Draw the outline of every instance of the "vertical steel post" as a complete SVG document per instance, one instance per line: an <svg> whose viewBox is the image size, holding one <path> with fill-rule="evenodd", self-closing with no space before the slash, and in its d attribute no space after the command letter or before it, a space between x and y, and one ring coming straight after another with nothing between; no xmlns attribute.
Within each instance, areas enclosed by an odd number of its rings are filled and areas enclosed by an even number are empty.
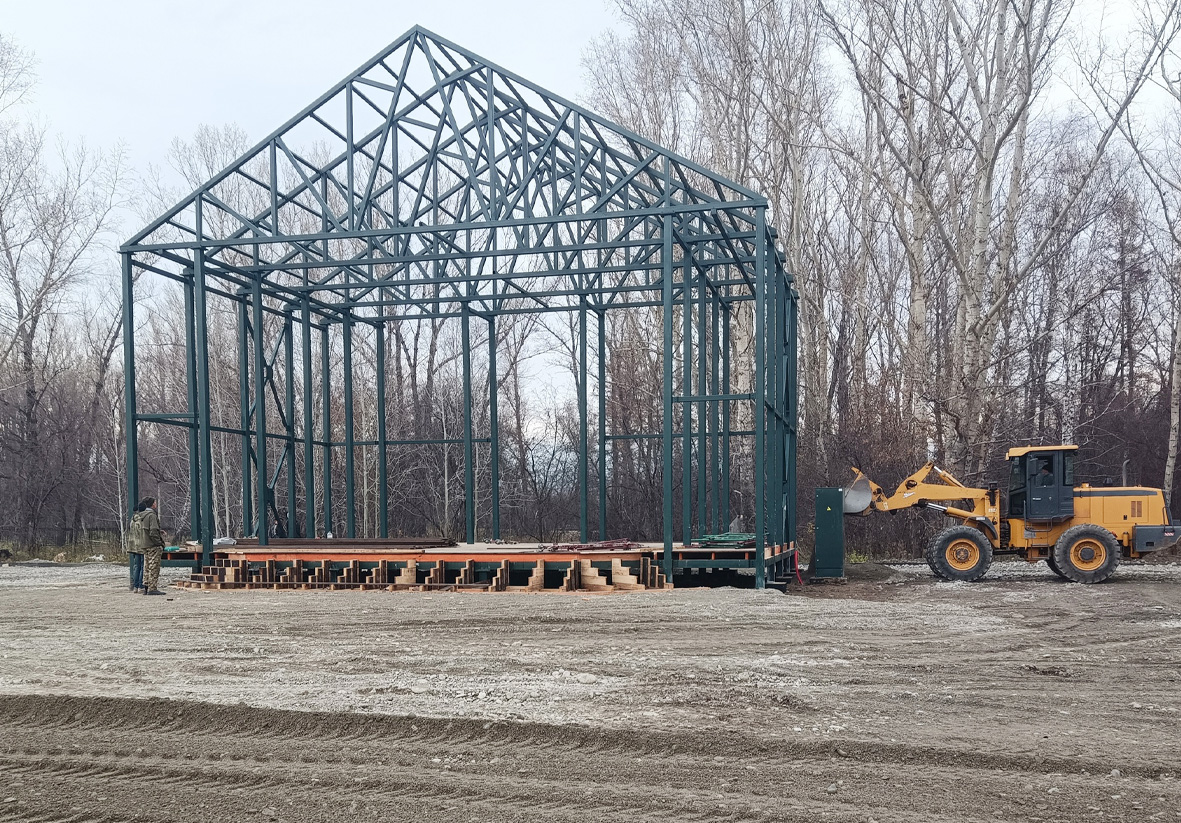
<svg viewBox="0 0 1181 823"><path fill-rule="evenodd" d="M672 391L673 387L673 261L672 257L673 235L672 215L666 212L662 221L662 239L663 374L663 563L666 580L671 583L673 579L673 413ZM664 200L667 207L671 201L671 168L669 159L665 158L664 177L665 195Z"/></svg>
<svg viewBox="0 0 1181 823"><path fill-rule="evenodd" d="M496 317L493 313L488 319L489 350L488 354L489 366L489 425L490 459L491 516L492 540L500 540L500 500L499 477L500 461L498 407L498 386Z"/></svg>
<svg viewBox="0 0 1181 823"><path fill-rule="evenodd" d="M379 323L376 328L377 412L377 484L379 523L379 536L383 538L388 537L388 487L387 464L387 430L386 417L387 413L386 390L386 345L384 323Z"/></svg>
<svg viewBox="0 0 1181 823"><path fill-rule="evenodd" d="M718 435L720 406L724 401L715 400L710 405L710 480L711 496L710 521L712 533L720 533L726 530L724 525L719 523L719 498L720 482L719 439ZM711 302L712 311L710 336L712 357L711 382L711 392L715 397L720 394L720 354L721 344L719 323L720 313L720 300L716 294Z"/></svg>
<svg viewBox="0 0 1181 823"><path fill-rule="evenodd" d="M778 285L771 262L774 258L775 252L772 244L766 243L769 247L764 256L767 273L765 280L766 310L765 343L765 392L771 413L767 421L767 436L765 448L767 516L767 530L769 546L778 544L779 516L777 510L779 489L777 468L779 461L777 454L779 443L778 395L779 369L780 364L779 345Z"/></svg>
<svg viewBox="0 0 1181 823"><path fill-rule="evenodd" d="M766 512L765 489L765 366L766 328L765 305L766 297L765 276L766 248L765 211L762 206L756 209L754 331L755 364L754 407L754 431L755 442L753 471L755 476L755 521L753 530L755 535L755 585L759 590L765 587Z"/></svg>
<svg viewBox="0 0 1181 823"><path fill-rule="evenodd" d="M607 540L607 446L606 401L607 386L606 375L606 310L599 310L597 328L598 336L598 449L599 461L598 474L599 508L599 540Z"/></svg>
<svg viewBox="0 0 1181 823"><path fill-rule="evenodd" d="M240 412L242 533L245 538L255 534L253 508L252 467L250 431L252 426L250 400L250 377L249 373L250 351L250 319L245 294L240 292L238 296L238 310L239 348L238 352Z"/></svg>
<svg viewBox="0 0 1181 823"><path fill-rule="evenodd" d="M124 413L127 489L127 511L132 514L139 499L138 464L137 403L135 385L134 284L131 252L125 252L121 256L122 262L123 341L124 353Z"/></svg>
<svg viewBox="0 0 1181 823"><path fill-rule="evenodd" d="M705 398L708 394L707 367L708 338L707 331L707 299L705 278L701 277L697 293L699 298L697 347L698 367L697 393L700 399L697 404L698 413L696 422L697 430L697 515L699 532L705 533L707 514L707 503L706 492L709 475L707 469L707 403Z"/></svg>
<svg viewBox="0 0 1181 823"><path fill-rule="evenodd" d="M213 533L212 434L211 430L210 385L208 354L208 313L204 266L204 248L197 248L194 253L193 281L194 285L194 309L197 374L198 430L201 451L200 460L200 539L202 547L202 566L211 565ZM201 206L198 200L197 209L197 236L201 238Z"/></svg>
<svg viewBox="0 0 1181 823"><path fill-rule="evenodd" d="M193 271L189 269L184 272L186 278L184 284L186 340L185 344L187 409L192 424L188 429L190 515L190 539L199 540L201 519L200 512L200 464L199 437L197 425L197 378Z"/></svg>
<svg viewBox="0 0 1181 823"><path fill-rule="evenodd" d="M798 306L799 296L794 287L793 279L789 273L787 279L788 302L787 337L787 383L788 399L787 403L788 437L788 446L786 451L787 469L787 480L785 514L785 540L794 545L797 538L798 516L797 462L798 414L798 357L797 350L798 328Z"/></svg>
<svg viewBox="0 0 1181 823"><path fill-rule="evenodd" d="M294 364L293 315L289 305L285 311L283 331L284 337L285 385L285 412L287 431L286 447L287 463L287 515L286 532L289 537L294 537L297 523L296 504L296 429L294 417L295 400L294 377Z"/></svg>
<svg viewBox="0 0 1181 823"><path fill-rule="evenodd" d="M731 522L731 416L732 402L728 399L722 402L721 415L721 434L722 438L721 453L721 480L722 484L720 517L723 532L728 530ZM731 355L731 329L733 318L729 304L726 304L722 332L722 395L729 395L731 391L730 359Z"/></svg>
<svg viewBox="0 0 1181 823"><path fill-rule="evenodd" d="M346 536L355 539L355 443L353 393L353 319L351 315L345 317L342 325L343 337L343 382L345 437L345 494Z"/></svg>
<svg viewBox="0 0 1181 823"><path fill-rule="evenodd" d="M262 273L256 273L253 278L251 299L253 318L254 366L254 407L257 528L257 536L260 545L267 545L269 538L269 499L271 492L268 485L266 398L267 367L264 334L264 308L262 292Z"/></svg>
<svg viewBox="0 0 1181 823"><path fill-rule="evenodd" d="M332 490L332 470L331 383L330 342L329 327L326 323L321 327L322 405L322 468L324 531L326 537L333 533Z"/></svg>
<svg viewBox="0 0 1181 823"><path fill-rule="evenodd" d="M693 407L691 398L693 391L692 362L692 277L691 260L683 247L685 257L683 261L682 350L681 390L684 400L679 404L682 411L682 470L681 474L682 496L682 544L689 544L692 540L692 479L693 475L692 450L692 425Z"/></svg>
<svg viewBox="0 0 1181 823"><path fill-rule="evenodd" d="M588 484L589 477L588 468L588 376L587 359L588 355L587 336L587 301L585 295L580 298L579 316L578 361L579 365L578 380L579 434L579 457L578 472L579 482L580 542L584 543L588 542Z"/></svg>
<svg viewBox="0 0 1181 823"><path fill-rule="evenodd" d="M312 328L310 312L310 298L306 293L301 300L301 336L303 427L304 493L304 537L311 538L316 536L315 503L314 428L314 401L312 389Z"/></svg>
<svg viewBox="0 0 1181 823"><path fill-rule="evenodd" d="M464 421L463 439L465 468L464 477L465 501L465 542L471 544L475 542L475 521L474 462L471 379L470 315L468 305L465 300L461 318Z"/></svg>
<svg viewBox="0 0 1181 823"><path fill-rule="evenodd" d="M778 264L778 253L772 243L771 250L771 260L775 262L769 267L771 276L775 283L775 380L776 432L773 459L775 487L772 499L774 508L772 520L775 530L775 545L783 545L785 529L785 502L784 497L786 464L784 459L787 445L786 419L786 332L784 327L786 320L784 285L781 268Z"/></svg>

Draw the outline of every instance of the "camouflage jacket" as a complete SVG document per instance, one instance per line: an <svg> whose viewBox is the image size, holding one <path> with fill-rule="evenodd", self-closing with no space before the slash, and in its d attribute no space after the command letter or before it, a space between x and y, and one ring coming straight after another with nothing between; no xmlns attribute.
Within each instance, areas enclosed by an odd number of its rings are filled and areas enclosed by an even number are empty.
<svg viewBox="0 0 1181 823"><path fill-rule="evenodd" d="M141 553L150 548L157 547L163 548L165 544L160 529L158 514L152 509L146 509L135 514L132 519L129 536L128 551Z"/></svg>

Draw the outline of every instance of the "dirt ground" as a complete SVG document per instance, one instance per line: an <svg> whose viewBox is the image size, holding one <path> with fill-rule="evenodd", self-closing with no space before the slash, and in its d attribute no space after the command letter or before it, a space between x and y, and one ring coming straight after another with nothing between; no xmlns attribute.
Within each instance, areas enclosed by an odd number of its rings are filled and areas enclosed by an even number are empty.
<svg viewBox="0 0 1181 823"><path fill-rule="evenodd" d="M981 584L936 584L923 566L857 567L847 585L811 586L801 594L721 588L601 595L169 590L168 598L128 594L123 569L104 564L0 567L0 821L632 821L643 820L1019 821L1181 820L1181 566L1123 566L1111 583L1088 587L1062 582L1045 567L998 563Z"/></svg>

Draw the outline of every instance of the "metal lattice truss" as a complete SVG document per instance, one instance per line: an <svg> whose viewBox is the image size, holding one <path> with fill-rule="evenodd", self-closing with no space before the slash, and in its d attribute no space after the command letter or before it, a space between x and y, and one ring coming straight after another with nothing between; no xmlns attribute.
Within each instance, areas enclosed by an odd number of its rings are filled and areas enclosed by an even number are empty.
<svg viewBox="0 0 1181 823"><path fill-rule="evenodd" d="M378 488L385 490L388 449L443 440L391 440L379 413L375 441L356 439L352 415L353 328L375 335L377 408L385 409L383 337L388 321L459 317L463 347L465 500L468 543L477 532L470 322L488 322L489 430L491 537L499 538L498 441L496 415L496 318L503 314L564 311L578 314L580 534L588 539L588 317L597 322L599 535L607 537L608 441L646 437L663 438L664 564L672 575L674 448L682 449L683 539L729 522L732 438L751 441L758 582L763 581L765 545L784 546L794 537L795 387L795 294L766 220L766 199L416 27L122 246L129 500L138 498L138 423L187 427L194 534L200 533L206 563L212 546L212 439L215 432L242 440L242 509L244 529L266 543L267 526L280 518L275 501L286 498L288 530L296 532L296 508L304 509L306 535L334 529L332 464L344 457L344 537L355 537L354 456L359 447L377 450ZM611 433L605 416L604 327L610 309L660 306L652 321L663 328L663 431ZM135 388L135 282L146 271L180 282L186 299L186 410L137 410ZM230 300L239 313L240 429L211 419L208 297ZM735 303L750 303L754 357L738 366L750 375L749 391L735 394L729 378ZM328 394L336 384L343 388L343 441L335 433ZM729 421L733 403L751 403L753 429L738 431ZM679 394L674 392L674 313L683 322ZM268 316L283 328L268 349L262 332ZM332 372L333 330L338 330L344 365ZM385 495L379 493L379 537L388 533ZM323 372L318 392L312 371L316 341ZM680 405L681 433L674 444L674 408ZM302 499L297 499L297 462L303 471ZM317 493L323 520L315 520Z"/></svg>
<svg viewBox="0 0 1181 823"><path fill-rule="evenodd" d="M400 307L436 315L458 300L474 312L490 312L523 298L537 311L583 299L600 304L627 300L659 288L664 240L671 240L679 255L691 256L711 284L752 295L755 287L757 211L765 207L765 199L486 62L462 48L416 27L134 238L123 248L158 255L160 265L193 266L195 250L203 250L205 271L244 286L262 272L268 294L293 301L310 294L318 310L382 315Z"/></svg>

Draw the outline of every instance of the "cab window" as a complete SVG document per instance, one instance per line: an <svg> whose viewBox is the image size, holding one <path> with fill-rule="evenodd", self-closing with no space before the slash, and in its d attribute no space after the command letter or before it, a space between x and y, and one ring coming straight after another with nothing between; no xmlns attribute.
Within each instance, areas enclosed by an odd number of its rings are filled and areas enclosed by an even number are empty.
<svg viewBox="0 0 1181 823"><path fill-rule="evenodd" d="M1015 457L1011 459L1011 471L1009 491L1019 491L1025 487L1025 480L1024 471L1022 465L1023 460L1019 457Z"/></svg>

